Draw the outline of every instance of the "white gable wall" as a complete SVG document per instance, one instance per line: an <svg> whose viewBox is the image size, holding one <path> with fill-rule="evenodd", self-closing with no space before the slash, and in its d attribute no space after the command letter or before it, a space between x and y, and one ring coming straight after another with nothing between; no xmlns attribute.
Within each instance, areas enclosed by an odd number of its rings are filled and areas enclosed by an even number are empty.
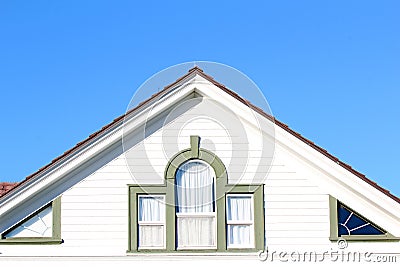
<svg viewBox="0 0 400 267"><path fill-rule="evenodd" d="M162 146L168 146L163 138L165 134L178 128L183 130L174 134L178 138L173 141L178 143L177 151L190 147L189 135L199 135L202 139L201 147L212 151L219 156L226 166L230 166L232 151L229 129L225 129L218 123L201 118L187 123L187 118L196 115L205 115L193 107L182 116L155 132L145 140L132 148L133 153L146 149L149 153L149 158L155 170L160 175L155 175L143 168L143 172L135 171L135 180L132 179L123 154L119 156L62 194L62 237L65 241L62 245L30 246L1 245L0 252L4 255L10 256L15 255L33 256L42 255L72 255L125 256L128 245L128 184L139 182L145 184L163 183L162 177L169 158L163 153ZM290 151L290 145L303 146L302 151L306 154L312 149L283 130L277 128L276 135L278 141L275 148L275 156L265 182L265 212L266 244L271 249L295 251L307 249L313 250L335 248L335 243L329 242L329 210L328 193L339 195L342 185L335 184L335 187L324 186L331 178L328 174L316 169ZM270 162L267 158L261 158L260 143L252 126L246 121L245 126L248 144L252 156L246 166L247 170L245 176L241 177L240 183L252 182L257 164L261 162ZM375 218L376 210L362 209L363 203L359 204L360 198L348 191L343 190L341 195L348 205L367 217L372 218L381 226L386 222L387 230L393 231L395 223L383 218ZM376 248L376 243L363 243L351 243L351 247L366 250L400 251L399 243L379 243L379 248ZM228 178L237 177L244 166L235 165L228 169ZM315 151L319 158L325 157ZM146 164L146 160L135 164ZM281 140L291 140L282 144ZM239 180L230 180L231 184ZM245 156L247 151L242 151Z"/></svg>

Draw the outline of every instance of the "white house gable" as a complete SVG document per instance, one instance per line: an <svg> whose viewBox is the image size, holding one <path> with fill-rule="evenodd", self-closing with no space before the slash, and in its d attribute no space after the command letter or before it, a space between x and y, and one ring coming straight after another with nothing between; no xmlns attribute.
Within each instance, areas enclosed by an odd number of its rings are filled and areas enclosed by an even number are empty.
<svg viewBox="0 0 400 267"><path fill-rule="evenodd" d="M135 196L144 194L140 188L155 188L152 194L170 197L167 182L169 164L181 153L190 153L200 160L202 152L215 155L225 168L227 178L225 188L232 188L223 193L224 197L234 193L239 196L244 185L260 186L253 190L255 200L262 190L261 203L253 202L253 212L247 221L238 219L234 222L251 233L257 233L261 228L264 239L262 249L266 247L284 249L319 249L332 247L341 236L332 236L340 222L333 220L337 214L337 207L333 210L333 201L338 201L351 209L367 223L371 223L389 235L381 236L379 246L382 251L399 251L400 223L400 203L392 196L364 180L341 163L333 160L270 117L245 102L195 68L179 80L125 116L120 118L29 179L13 192L0 198L0 231L2 235L0 242L0 256L126 256L140 251L140 244L131 238L138 238L132 229L137 229L139 223L133 218L132 211L138 209ZM60 240L57 244L12 246L12 230L38 211L44 212L43 207L61 197L60 210ZM216 201L216 207L210 214L221 224L226 214L216 214L223 209L229 210L228 204ZM354 248L370 250L376 247L374 240L366 237L362 242L350 243ZM214 240L219 252L222 240L225 245L224 252L231 252L227 243L230 237L217 235ZM167 209L164 226L168 228L170 212L175 213L175 209ZM259 248L257 239L247 252L254 254ZM170 254L169 234L167 230L165 247ZM214 179L217 185L224 178L219 178L217 169ZM230 229L229 223L218 229ZM200 140L197 148L193 140ZM178 223L170 229L179 229ZM216 185L216 192L222 188Z"/></svg>

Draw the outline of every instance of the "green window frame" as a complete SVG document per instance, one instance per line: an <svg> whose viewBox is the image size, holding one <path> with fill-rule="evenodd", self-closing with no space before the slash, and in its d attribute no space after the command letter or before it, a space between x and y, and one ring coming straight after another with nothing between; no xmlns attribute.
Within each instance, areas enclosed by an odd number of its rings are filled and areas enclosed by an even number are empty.
<svg viewBox="0 0 400 267"><path fill-rule="evenodd" d="M348 241L399 241L400 238L394 236L387 231L382 228L360 214L340 202L335 198L329 194L329 206L330 228L330 235L329 239L332 241L337 241L341 239ZM347 209L353 213L362 220L370 224L375 228L376 228L384 234L375 234L353 235L339 235L339 208L341 204Z"/></svg>
<svg viewBox="0 0 400 267"><path fill-rule="evenodd" d="M128 253L138 253L142 252L146 253L163 252L177 253L186 252L231 252L235 251L240 252L255 252L264 249L265 234L264 227L264 188L263 184L228 184L227 173L226 168L220 158L210 151L199 147L200 141L200 137L196 136L191 136L191 148L180 151L168 162L164 174L164 184L160 185L128 185L129 203L129 232ZM145 194L160 194L165 195L166 203L175 203L175 177L178 167L184 163L191 160L198 160L203 161L212 167L215 173L216 179L217 242L217 249L205 249L201 250L183 249L176 250L176 210L175 205L165 205L166 219L166 240L165 249L140 249L138 246L138 209L137 204L138 196ZM254 217L254 248L227 248L227 240L226 197L233 194L252 194L253 199Z"/></svg>
<svg viewBox="0 0 400 267"><path fill-rule="evenodd" d="M29 245L36 244L40 245L47 244L61 244L63 241L61 237L61 196L39 209L31 215L26 218L12 227L8 230L1 234L0 239L0 244L7 245L15 244L16 245L20 244L21 245ZM11 231L22 224L30 219L40 212L49 207L50 205L52 208L52 237L10 237L6 238L5 236Z"/></svg>
<svg viewBox="0 0 400 267"><path fill-rule="evenodd" d="M226 226L227 232L227 245L229 250L234 248L238 249L245 248L254 248L254 198L253 194L226 194L226 205L229 206L228 203L235 203L234 199L239 200L239 199L244 200L250 200L249 213L243 216L250 218L246 219L235 219L235 213L234 209L229 212L227 207L226 217L227 219L226 223L227 227ZM232 230L236 227L247 227L250 234L249 238L248 243L245 242L237 244L232 240L230 240L230 234L229 230L231 230L234 236L234 231Z"/></svg>
<svg viewBox="0 0 400 267"><path fill-rule="evenodd" d="M153 231L149 231L153 234L155 228L157 233L157 228L161 228L161 232L162 237L161 241L164 241L162 246L158 244L156 245L150 246L144 242L146 244L142 244L143 247L147 249L161 249L165 248L166 229L165 228L165 205L163 209L159 210L159 214L152 214L155 216L150 215L153 207L147 207L150 209L146 210L151 212L146 214L150 216L145 219L140 220L139 215L138 216L138 240L140 240L141 227L149 229L153 229ZM153 204L156 203L156 206L165 204L165 194L138 194L137 198L138 210L140 206L140 199L145 200L145 199L152 200ZM146 216L143 212L141 216ZM146 231L143 229L142 233Z"/></svg>

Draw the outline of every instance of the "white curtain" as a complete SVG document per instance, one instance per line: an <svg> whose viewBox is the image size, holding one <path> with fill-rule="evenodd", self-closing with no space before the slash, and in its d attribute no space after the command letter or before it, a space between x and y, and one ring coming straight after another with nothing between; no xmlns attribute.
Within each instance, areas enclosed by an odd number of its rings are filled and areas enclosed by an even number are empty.
<svg viewBox="0 0 400 267"><path fill-rule="evenodd" d="M139 232L139 248L153 248L164 247L165 242L164 238L165 224L165 211L164 196L140 196L138 206L139 210L138 214Z"/></svg>
<svg viewBox="0 0 400 267"><path fill-rule="evenodd" d="M227 213L228 235L228 245L239 246L250 246L252 241L252 229L253 223L252 204L252 200L251 196L228 196L227 205Z"/></svg>
<svg viewBox="0 0 400 267"><path fill-rule="evenodd" d="M215 235L216 227L215 216L203 217L177 217L178 233L178 248L182 248L199 247L197 248L206 247L215 247Z"/></svg>
<svg viewBox="0 0 400 267"><path fill-rule="evenodd" d="M211 168L207 165L200 162L195 161L193 162L189 162L179 167L176 176L177 209L177 213L189 213L210 212L214 212L214 179Z"/></svg>
<svg viewBox="0 0 400 267"><path fill-rule="evenodd" d="M161 196L140 196L139 199L139 221L146 222L160 222L164 219L163 216L162 212L164 204L163 201L163 197Z"/></svg>
<svg viewBox="0 0 400 267"><path fill-rule="evenodd" d="M159 248L164 247L164 226L160 225L140 225L139 228L139 248Z"/></svg>
<svg viewBox="0 0 400 267"><path fill-rule="evenodd" d="M216 225L215 206L214 175L212 169L206 164L196 161L192 161L180 166L176 175L176 189L177 211L177 230L178 248L208 248L216 246Z"/></svg>

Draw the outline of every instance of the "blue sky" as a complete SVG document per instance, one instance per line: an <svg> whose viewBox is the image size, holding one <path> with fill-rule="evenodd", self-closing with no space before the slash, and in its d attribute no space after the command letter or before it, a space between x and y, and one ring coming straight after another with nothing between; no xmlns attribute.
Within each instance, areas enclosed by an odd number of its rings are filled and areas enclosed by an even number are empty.
<svg viewBox="0 0 400 267"><path fill-rule="evenodd" d="M245 73L263 90L273 113L277 118L394 193L400 197L399 151L398 132L400 128L400 31L400 1L267 1L235 3L231 1L199 1L195 2L147 1L0 1L0 113L1 118L0 145L0 181L19 181L123 113L136 89L150 76L167 67L184 62L198 60L214 61L229 65Z"/></svg>

